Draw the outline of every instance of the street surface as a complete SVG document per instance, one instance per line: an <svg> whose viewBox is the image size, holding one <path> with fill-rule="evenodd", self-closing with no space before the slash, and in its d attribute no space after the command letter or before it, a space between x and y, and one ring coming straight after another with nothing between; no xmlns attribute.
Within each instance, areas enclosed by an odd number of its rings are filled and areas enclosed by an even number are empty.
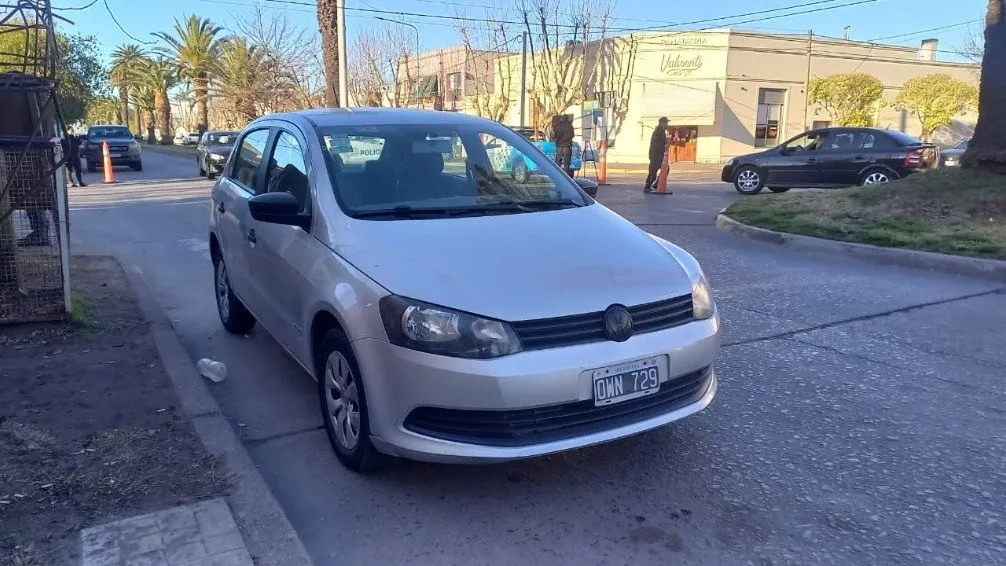
<svg viewBox="0 0 1006 566"><path fill-rule="evenodd" d="M740 196L729 185L695 175L672 178L673 196L642 195L640 178L601 188L598 200L650 231L696 254L711 281L723 318L725 345L718 362L719 394L708 410L671 426L619 442L544 458L483 467L463 467L397 462L375 477L356 476L340 467L321 428L315 384L258 328L248 338L227 335L216 318L207 241L209 181L197 178L194 158L146 151L144 173L118 170L119 185L69 189L74 252L112 250L140 266L194 360L207 356L228 364L227 381L210 386L317 564L712 564L982 564L1006 564L1006 358L1004 285L993 282L790 251L723 234L714 228L715 213Z"/></svg>

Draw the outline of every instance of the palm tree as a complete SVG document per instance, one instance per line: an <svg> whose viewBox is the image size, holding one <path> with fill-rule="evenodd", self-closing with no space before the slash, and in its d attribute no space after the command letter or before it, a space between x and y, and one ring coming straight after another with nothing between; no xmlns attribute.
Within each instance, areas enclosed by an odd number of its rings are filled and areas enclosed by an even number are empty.
<svg viewBox="0 0 1006 566"><path fill-rule="evenodd" d="M146 142L150 144L156 143L155 129L157 125L155 113L156 107L156 98L155 89L145 81L137 84L132 90L132 96L134 104L143 114L142 126L146 127Z"/></svg>
<svg viewBox="0 0 1006 566"><path fill-rule="evenodd" d="M985 46L982 61L982 72L979 95L979 115L974 134L962 162L966 166L982 168L1006 174L1006 75L1003 71L1006 66L1006 0L989 0L984 36Z"/></svg>
<svg viewBox="0 0 1006 566"><path fill-rule="evenodd" d="M110 75L113 84L117 87L121 106L122 118L124 125L129 126L129 111L130 91L137 82L136 76L139 65L146 59L145 51L139 46L134 44L126 44L117 48L112 54L112 61ZM139 121L139 112L137 112L137 132L140 128Z"/></svg>
<svg viewBox="0 0 1006 566"><path fill-rule="evenodd" d="M147 60L140 71L141 84L151 90L154 96L154 111L156 115L156 121L160 128L160 144L172 144L171 119L171 112L170 101L168 97L168 91L178 82L176 65L165 59Z"/></svg>
<svg viewBox="0 0 1006 566"><path fill-rule="evenodd" d="M340 102L338 98L339 74L338 38L336 19L336 0L317 0L317 16L322 39L323 63L326 80L325 97L327 107L338 107Z"/></svg>
<svg viewBox="0 0 1006 566"><path fill-rule="evenodd" d="M218 74L215 84L215 91L228 102L237 125L242 126L257 117L256 101L264 98L263 93L259 92L258 82L262 79L265 67L265 50L259 46L249 44L245 39L234 37L222 42L221 53L218 65Z"/></svg>
<svg viewBox="0 0 1006 566"><path fill-rule="evenodd" d="M182 21L176 20L174 26L174 36L162 32L153 34L168 44L158 51L174 60L178 67L182 79L192 84L196 99L198 125L197 129L201 134L209 128L208 86L211 79L216 73L221 44L221 39L217 36L224 30L207 18L201 19L193 15Z"/></svg>

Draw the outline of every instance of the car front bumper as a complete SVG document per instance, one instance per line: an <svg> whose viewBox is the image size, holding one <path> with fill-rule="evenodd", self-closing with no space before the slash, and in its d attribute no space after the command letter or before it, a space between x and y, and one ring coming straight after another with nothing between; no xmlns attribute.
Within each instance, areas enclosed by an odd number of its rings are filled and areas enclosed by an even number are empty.
<svg viewBox="0 0 1006 566"><path fill-rule="evenodd" d="M723 167L721 174L721 181L728 183L734 183L734 173L736 168L736 164L728 164Z"/></svg>
<svg viewBox="0 0 1006 566"><path fill-rule="evenodd" d="M378 339L360 339L353 344L366 383L372 440L381 452L411 459L447 463L490 463L538 456L611 441L664 425L702 410L712 401L717 389L717 379L711 365L719 348L719 314L713 318L636 336L625 342L599 342L555 349L530 351L491 360L470 360L439 356L398 347ZM664 368L660 393L607 406L602 412L594 408L592 370L653 357L659 359ZM442 414L488 415L506 427L514 419L531 419L535 422L518 430L512 438L449 435L413 426L415 415L425 411ZM579 420L557 431L553 420L550 432L540 434L538 415L559 414ZM666 396L683 387L687 379L688 395L674 400Z"/></svg>

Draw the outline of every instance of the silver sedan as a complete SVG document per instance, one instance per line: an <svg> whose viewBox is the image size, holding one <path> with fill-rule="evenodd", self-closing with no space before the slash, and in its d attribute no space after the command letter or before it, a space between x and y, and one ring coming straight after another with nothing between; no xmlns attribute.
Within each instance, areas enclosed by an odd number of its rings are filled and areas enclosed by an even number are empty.
<svg viewBox="0 0 1006 566"><path fill-rule="evenodd" d="M258 322L318 381L319 407L335 453L347 468L370 471L387 455L442 462L490 462L541 455L609 441L658 427L700 411L712 401L718 383L712 366L719 347L720 321L706 278L695 259L676 245L649 234L590 198L587 181L570 179L526 139L496 122L454 113L377 108L308 111L264 117L246 127L213 190L209 236L219 317L229 331L246 334ZM527 179L517 182L505 169L515 154L534 164Z"/></svg>

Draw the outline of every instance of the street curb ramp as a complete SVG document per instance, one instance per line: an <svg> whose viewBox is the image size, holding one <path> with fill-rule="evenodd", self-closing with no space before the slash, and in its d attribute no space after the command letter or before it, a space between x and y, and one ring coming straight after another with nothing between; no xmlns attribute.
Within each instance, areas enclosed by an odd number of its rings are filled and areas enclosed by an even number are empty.
<svg viewBox="0 0 1006 566"><path fill-rule="evenodd" d="M1006 283L1006 261L959 256L923 251L883 247L866 244L839 241L774 231L744 224L735 220L724 214L725 209L717 215L716 225L719 230L746 237L756 241L783 246L806 251L832 254L839 253L878 263L946 272L959 275L984 278Z"/></svg>
<svg viewBox="0 0 1006 566"><path fill-rule="evenodd" d="M312 561L285 514L240 441L198 372L195 363L185 350L170 321L157 302L140 268L119 254L103 254L115 256L122 265L141 311L150 323L155 344L165 368L178 394L182 407L190 419L202 443L211 454L221 457L234 475L235 485L233 492L226 497L245 540L246 546L258 565L311 566Z"/></svg>

